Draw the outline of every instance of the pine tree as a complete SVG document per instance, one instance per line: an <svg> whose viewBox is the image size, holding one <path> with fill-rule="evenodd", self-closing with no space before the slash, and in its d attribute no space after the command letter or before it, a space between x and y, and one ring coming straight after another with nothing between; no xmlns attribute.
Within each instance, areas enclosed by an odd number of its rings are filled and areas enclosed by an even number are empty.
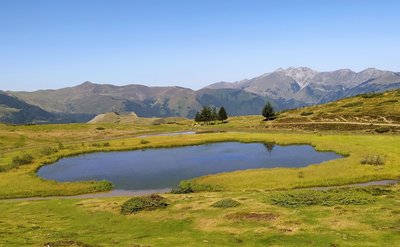
<svg viewBox="0 0 400 247"><path fill-rule="evenodd" d="M275 113L273 108L270 102L268 101L264 108L263 109L262 114L266 119L267 121L275 118Z"/></svg>
<svg viewBox="0 0 400 247"><path fill-rule="evenodd" d="M217 111L215 107L213 107L212 109L211 118L212 116L212 121L214 121L218 120L218 115Z"/></svg>
<svg viewBox="0 0 400 247"><path fill-rule="evenodd" d="M204 107L203 108L201 112L201 117L202 121L208 124L213 120L212 111L211 107L206 106Z"/></svg>
<svg viewBox="0 0 400 247"><path fill-rule="evenodd" d="M202 121L201 114L198 112L197 111L194 119L195 122L201 122Z"/></svg>
<svg viewBox="0 0 400 247"><path fill-rule="evenodd" d="M218 120L222 121L222 122L226 120L227 118L228 120L228 117L226 111L224 107L222 107L219 109L218 116Z"/></svg>

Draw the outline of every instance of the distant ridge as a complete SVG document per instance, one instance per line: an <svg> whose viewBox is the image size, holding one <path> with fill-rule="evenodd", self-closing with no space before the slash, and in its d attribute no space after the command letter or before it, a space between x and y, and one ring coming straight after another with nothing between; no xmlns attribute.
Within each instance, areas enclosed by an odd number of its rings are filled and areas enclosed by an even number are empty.
<svg viewBox="0 0 400 247"><path fill-rule="evenodd" d="M151 87L135 84L116 86L108 84L98 84L87 81L77 86L53 90L41 90L33 92L5 92L11 96L30 105L36 106L49 113L64 114L76 114L93 116L109 112L117 112L121 113L134 112L140 117L185 117L192 118L203 105L211 105L217 107L224 106L229 115L248 115L259 114L266 101L271 101L277 110L294 108L324 103L355 95L371 92L380 92L400 88L400 73L369 68L359 72L355 72L348 69L343 69L327 72L319 72L307 67L290 67L286 69L281 68L254 78L233 82L218 82L196 91L188 88L178 87Z"/></svg>

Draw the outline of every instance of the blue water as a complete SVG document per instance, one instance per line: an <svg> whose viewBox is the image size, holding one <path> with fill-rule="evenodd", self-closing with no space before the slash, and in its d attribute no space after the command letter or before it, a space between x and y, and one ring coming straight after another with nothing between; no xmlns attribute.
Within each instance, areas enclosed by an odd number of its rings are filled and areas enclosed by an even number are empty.
<svg viewBox="0 0 400 247"><path fill-rule="evenodd" d="M108 152L94 153L61 159L54 164L45 166L38 171L38 175L43 178L60 181L103 180L111 181L117 189L136 190L169 188L177 186L181 180L217 173L248 169L282 167L301 167L343 157L333 152L318 152L312 147L308 145L298 145L282 146L271 144L253 143L225 142L219 143L172 148L152 149L118 152Z"/></svg>

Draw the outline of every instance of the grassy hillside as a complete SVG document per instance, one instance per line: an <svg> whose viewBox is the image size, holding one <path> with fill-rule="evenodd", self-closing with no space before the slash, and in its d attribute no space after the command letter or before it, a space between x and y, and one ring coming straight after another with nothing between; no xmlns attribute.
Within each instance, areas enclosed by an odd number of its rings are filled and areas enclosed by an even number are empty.
<svg viewBox="0 0 400 247"><path fill-rule="evenodd" d="M129 113L121 114L113 112L101 114L90 120L88 123L93 124L100 124L104 123L113 124L121 124L125 125L129 124L134 126L147 125L153 125L153 126L165 124L174 125L174 124L181 125L189 126L193 123L192 120L180 117L155 118L147 118L139 117L134 113Z"/></svg>
<svg viewBox="0 0 400 247"><path fill-rule="evenodd" d="M328 122L347 122L370 123L375 123L400 124L400 90L395 90L382 93L370 93L348 98L325 104L307 107L283 112L277 120L277 122Z"/></svg>

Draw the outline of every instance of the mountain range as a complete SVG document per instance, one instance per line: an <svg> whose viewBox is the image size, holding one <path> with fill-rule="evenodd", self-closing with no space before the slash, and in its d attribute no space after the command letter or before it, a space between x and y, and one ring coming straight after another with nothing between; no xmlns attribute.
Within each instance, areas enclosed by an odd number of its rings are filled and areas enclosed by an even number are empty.
<svg viewBox="0 0 400 247"><path fill-rule="evenodd" d="M12 123L32 123L85 122L96 115L108 112L116 112L121 113L134 112L141 117L167 117L176 116L192 118L203 105L211 105L217 107L224 106L230 115L248 115L259 114L267 101L271 102L277 110L287 109L324 103L360 94L371 92L378 92L400 88L400 73L369 68L360 72L344 69L328 72L319 72L306 67L291 68L285 69L280 69L249 79L233 82L218 82L196 91L188 88L178 87L150 87L142 85L132 84L124 86L117 86L106 84L97 84L90 82L85 82L77 86L53 90L40 90L32 92L10 91L0 92L0 121Z"/></svg>

